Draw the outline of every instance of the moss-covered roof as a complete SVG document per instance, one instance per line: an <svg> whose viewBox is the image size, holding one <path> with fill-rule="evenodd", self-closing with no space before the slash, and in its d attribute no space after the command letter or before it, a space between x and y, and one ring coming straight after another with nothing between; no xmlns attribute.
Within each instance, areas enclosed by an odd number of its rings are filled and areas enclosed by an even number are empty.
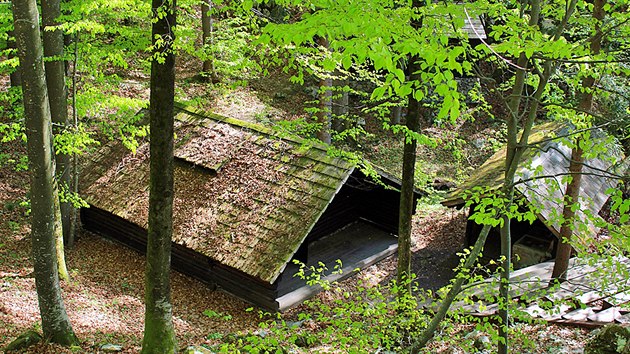
<svg viewBox="0 0 630 354"><path fill-rule="evenodd" d="M222 263L269 283L274 282L352 171L353 167L349 162L328 156L324 149L314 146L306 146L296 139L275 137L272 131L254 124L211 114L200 114L178 109L176 117L174 221L174 241ZM81 191L90 204L126 219L144 228L148 227L149 151L148 142L142 143L134 155L118 143L113 142L106 145L93 155L84 172Z"/></svg>
<svg viewBox="0 0 630 354"><path fill-rule="evenodd" d="M557 220L562 213L563 197L566 187L565 176L568 172L568 168L571 155L571 149L562 138L570 134L571 128L556 122L551 122L534 127L528 141L529 148L524 154L515 178L517 191L538 209L538 218L545 223L554 234L559 235L560 226ZM586 158L582 178L580 194L582 201L577 217L585 220L585 213L597 216L607 199L606 190L616 186L618 182L615 176L621 175L621 171L612 169L619 166L624 157L620 147L609 141L605 133L595 129L591 134L591 139L595 144L606 143L606 149L599 156ZM447 206L456 206L464 204L466 192L476 187L498 189L502 186L505 170L506 146L499 150L471 175L469 179L448 195L442 203ZM589 223L585 229L575 231L579 238L585 242L599 231L594 224Z"/></svg>

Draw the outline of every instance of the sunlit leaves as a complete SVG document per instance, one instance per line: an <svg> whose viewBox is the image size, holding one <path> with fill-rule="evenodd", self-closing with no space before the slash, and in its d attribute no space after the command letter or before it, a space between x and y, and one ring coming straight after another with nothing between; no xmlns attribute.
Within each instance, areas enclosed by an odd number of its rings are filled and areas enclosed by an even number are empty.
<svg viewBox="0 0 630 354"><path fill-rule="evenodd" d="M75 129L67 129L59 133L54 135L54 141L55 153L58 154L68 155L83 154L88 148L100 145L100 143L94 139L95 133L87 131L85 125L81 124Z"/></svg>
<svg viewBox="0 0 630 354"><path fill-rule="evenodd" d="M301 76L304 72L315 73L368 65L380 75L379 82L370 94L372 100L382 100L386 98L412 96L436 109L438 120L453 120L460 116L459 96L454 74L461 75L472 67L466 60L467 36L459 29L463 27L465 16L461 5L451 4L432 4L419 8L410 8L410 3L372 0L334 2L319 1L303 6L314 8L311 12L305 13L298 22L287 24L267 24L257 44L267 46L277 45L286 50L276 53L282 56L287 66L297 70L297 76ZM411 56L417 56L421 71L418 81L409 81L400 65ZM328 53L322 55L322 49L315 46L315 40L318 36L326 38L329 42ZM462 38L457 46L450 41L454 38ZM413 22L421 22L422 26L414 27ZM479 12L468 10L473 17ZM295 82L301 82L303 77L296 77Z"/></svg>

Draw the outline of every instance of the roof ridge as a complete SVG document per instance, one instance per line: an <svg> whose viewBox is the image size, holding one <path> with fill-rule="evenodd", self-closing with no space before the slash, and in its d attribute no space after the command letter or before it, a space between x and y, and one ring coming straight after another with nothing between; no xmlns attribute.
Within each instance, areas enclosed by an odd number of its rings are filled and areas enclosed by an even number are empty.
<svg viewBox="0 0 630 354"><path fill-rule="evenodd" d="M192 115L201 118L209 119L246 129L251 131L287 141L304 145L306 143L312 147L324 152L328 152L328 148L326 144L297 136L289 131L281 132L257 123L250 122L222 115L212 112L207 112L200 109L190 109L190 107L176 102L175 106L178 111Z"/></svg>

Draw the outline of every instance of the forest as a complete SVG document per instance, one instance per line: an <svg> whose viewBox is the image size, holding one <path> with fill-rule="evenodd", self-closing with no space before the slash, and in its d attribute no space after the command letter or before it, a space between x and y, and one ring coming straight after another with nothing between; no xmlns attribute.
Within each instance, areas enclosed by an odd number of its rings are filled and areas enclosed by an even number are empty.
<svg viewBox="0 0 630 354"><path fill-rule="evenodd" d="M460 2L403 0L92 0L0 0L0 345L4 352L36 353L630 353L630 36L630 3L626 0L471 0Z"/></svg>

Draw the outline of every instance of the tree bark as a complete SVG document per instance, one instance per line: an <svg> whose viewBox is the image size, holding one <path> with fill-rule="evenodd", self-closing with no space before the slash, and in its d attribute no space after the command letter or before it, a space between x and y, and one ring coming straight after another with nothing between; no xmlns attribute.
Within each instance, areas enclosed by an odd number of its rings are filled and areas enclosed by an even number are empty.
<svg viewBox="0 0 630 354"><path fill-rule="evenodd" d="M43 62L42 43L40 38L38 9L35 0L13 1L13 11L17 46L23 74L23 83L25 118L31 187L32 225L31 230L33 259L35 279L44 337L53 342L69 346L78 342L70 324L63 302L58 276L55 241L55 203L58 199L57 186L55 179L55 164L53 157L51 117L46 88L46 81Z"/></svg>
<svg viewBox="0 0 630 354"><path fill-rule="evenodd" d="M414 193L415 171L416 154L417 144L416 140L406 134L404 135L404 144L402 174L402 180L399 212L398 249L397 280L400 284L407 280L407 294L411 294L411 283L408 281L411 274L411 242L412 220L414 205ZM420 103L411 95L409 95L408 112L406 119L406 126L409 132L417 133L419 129L421 110ZM412 81L420 79L414 74L419 68L417 62L417 58L415 57L410 59L409 69Z"/></svg>
<svg viewBox="0 0 630 354"><path fill-rule="evenodd" d="M202 0L201 8L202 14L202 44L204 47L208 45L212 44L213 26L213 20L210 12L212 9L212 4L211 0ZM203 61L202 66L202 71L207 74L211 82L217 82L218 80L215 70L214 66L214 62L211 56L207 56Z"/></svg>
<svg viewBox="0 0 630 354"><path fill-rule="evenodd" d="M331 134L332 102L332 78L322 77L324 78L320 78L318 94L319 98L318 110L316 117L319 127L316 135L318 139L327 144L332 142ZM319 46L324 50L328 50L329 46L328 38L322 37L318 37L316 41Z"/></svg>
<svg viewBox="0 0 630 354"><path fill-rule="evenodd" d="M57 18L61 15L60 4L59 0L42 0L42 23L44 27L43 40L44 54L48 59L45 63L47 90L53 127L53 134L55 135L63 132L68 124L67 117L67 93L65 83L65 75L64 64L62 60L64 44L62 30L51 31L47 27L58 25ZM68 244L71 215L72 204L57 201L58 207L55 208L55 230L59 275L62 280L70 280L65 261L64 242ZM69 163L69 156L62 154L55 153L55 158L58 181L68 189L70 189L71 177L67 170Z"/></svg>
<svg viewBox="0 0 630 354"><path fill-rule="evenodd" d="M173 48L174 34L172 30L175 25L175 0L152 0L153 20L152 33L154 54L160 55L160 60L153 58L151 66L150 101L150 182L148 232L145 284L145 328L142 349L142 353L175 353L177 348L172 319L172 309L170 291L170 279L173 197L173 146L175 58ZM156 37L163 39L163 44L156 46Z"/></svg>
<svg viewBox="0 0 630 354"><path fill-rule="evenodd" d="M69 125L67 108L67 90L65 82L65 64L63 59L64 51L64 34L60 29L51 30L51 27L60 25L57 19L61 16L61 9L60 0L41 0L42 14L42 23L44 27L43 38L44 54L48 59L45 64L47 87L53 126L53 134L62 133ZM58 180L69 191L73 190L72 184L74 179L70 172L70 156L64 154L56 153L55 158L58 174ZM73 247L74 235L70 235L70 224L74 208L71 203L60 203L62 231L63 242L69 247ZM60 265L66 263L60 261Z"/></svg>
<svg viewBox="0 0 630 354"><path fill-rule="evenodd" d="M556 253L556 257L552 273L551 282L557 281L562 282L566 281L566 277L570 258L572 250L571 240L575 223L575 212L572 206L579 201L582 173L582 169L584 160L583 155L584 151L580 145L581 139L578 137L575 142L575 146L572 150L571 159L569 165L569 172L572 179L567 185L564 198L563 217L564 221L561 227L560 234L560 242ZM605 15L604 8L606 0L594 0L593 5L593 16L596 20L595 27L595 33L591 39L590 50L593 55L599 54L601 49L602 32L601 25ZM594 77L588 76L583 79L582 84L584 91L581 98L580 107L583 111L590 111L592 108L593 96L590 90L594 85L595 81Z"/></svg>
<svg viewBox="0 0 630 354"><path fill-rule="evenodd" d="M571 240L575 223L575 212L573 208L574 203L578 203L581 180L581 175L583 163L583 150L579 147L580 139L576 140L577 147L572 149L571 160L569 166L569 173L571 177L571 181L567 184L564 198L563 217L564 221L560 230L560 239L551 278L553 283L554 279L562 282L566 281L566 275L572 250Z"/></svg>

